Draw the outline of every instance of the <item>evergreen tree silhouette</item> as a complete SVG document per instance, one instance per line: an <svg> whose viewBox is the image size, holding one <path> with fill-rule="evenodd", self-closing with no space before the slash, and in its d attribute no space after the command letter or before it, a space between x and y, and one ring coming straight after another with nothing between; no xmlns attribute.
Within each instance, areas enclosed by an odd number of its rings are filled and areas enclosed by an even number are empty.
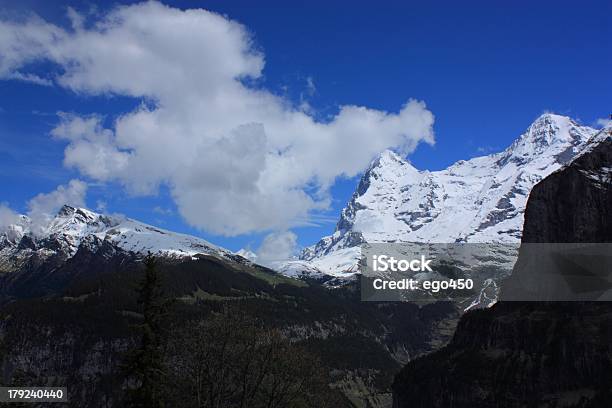
<svg viewBox="0 0 612 408"><path fill-rule="evenodd" d="M143 315L143 321L137 327L141 335L139 344L137 348L128 353L126 369L129 389L126 395L126 406L136 408L159 408L164 407L163 398L164 364L163 365L164 321L168 313L169 302L163 294L161 278L158 269L158 264L155 258L150 254L142 261L145 266L145 273L138 289L138 304Z"/></svg>

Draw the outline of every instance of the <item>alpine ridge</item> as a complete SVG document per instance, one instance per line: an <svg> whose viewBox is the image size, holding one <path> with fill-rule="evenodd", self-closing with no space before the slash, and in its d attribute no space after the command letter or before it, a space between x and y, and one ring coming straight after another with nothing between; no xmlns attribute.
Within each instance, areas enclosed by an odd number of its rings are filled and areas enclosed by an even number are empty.
<svg viewBox="0 0 612 408"><path fill-rule="evenodd" d="M298 259L287 262L277 268L287 275L296 276L306 275L335 281L353 277L357 272L357 265L360 255L359 245L364 242L425 242L432 243L477 242L520 243L526 202L532 187L544 178L568 163L586 148L590 139L597 133L597 129L581 125L568 117L547 113L537 118L508 148L501 152L468 160L461 160L441 171L419 170L389 149L373 161L362 177L356 190L348 204L342 211L334 234L325 237L313 246L305 248Z"/></svg>
<svg viewBox="0 0 612 408"><path fill-rule="evenodd" d="M143 255L150 253L168 258L190 257L199 254L205 254L229 258L236 257L229 251L216 246L200 238L168 231L121 216L105 215L99 214L86 209L65 205L44 225L34 225L33 221L25 215L21 215L18 222L0 232L0 272L10 272L21 268L23 264L34 258L41 262L52 257L65 261L73 257L81 246L86 246L90 249L108 245L113 249Z"/></svg>

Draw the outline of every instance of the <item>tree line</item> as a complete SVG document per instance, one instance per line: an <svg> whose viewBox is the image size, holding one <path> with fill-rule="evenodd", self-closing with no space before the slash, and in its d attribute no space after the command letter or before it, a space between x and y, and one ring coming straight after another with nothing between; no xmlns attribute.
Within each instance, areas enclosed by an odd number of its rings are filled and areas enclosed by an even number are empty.
<svg viewBox="0 0 612 408"><path fill-rule="evenodd" d="M126 354L122 367L124 392L122 406L138 408L187 407L210 408L289 408L340 406L342 399L339 393L329 387L328 372L318 359L300 346L291 342L275 329L269 328L245 312L229 307L201 318L182 321L172 313L173 304L164 294L157 262L151 255L144 260L145 272L138 289L138 303L143 321L136 327L139 337L135 347Z"/></svg>

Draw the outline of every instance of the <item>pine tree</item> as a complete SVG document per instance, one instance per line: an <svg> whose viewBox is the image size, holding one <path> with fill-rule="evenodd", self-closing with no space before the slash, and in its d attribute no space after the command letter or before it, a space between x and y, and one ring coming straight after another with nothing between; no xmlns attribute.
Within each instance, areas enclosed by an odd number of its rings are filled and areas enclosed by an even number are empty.
<svg viewBox="0 0 612 408"><path fill-rule="evenodd" d="M135 408L150 408L163 407L163 388L164 372L163 357L164 321L168 311L168 302L164 295L157 262L153 256L149 254L144 260L145 273L138 289L138 303L143 315L143 321L137 327L141 335L140 342L137 348L128 354L126 369L129 384L135 384L135 388L128 390L126 405Z"/></svg>

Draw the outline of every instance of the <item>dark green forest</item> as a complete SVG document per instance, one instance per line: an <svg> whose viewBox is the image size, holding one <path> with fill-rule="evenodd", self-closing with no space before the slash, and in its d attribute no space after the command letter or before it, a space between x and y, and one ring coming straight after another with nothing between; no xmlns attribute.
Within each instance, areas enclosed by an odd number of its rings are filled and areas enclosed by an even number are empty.
<svg viewBox="0 0 612 408"><path fill-rule="evenodd" d="M14 286L19 296L7 294L1 307L3 385L67 386L70 406L87 407L327 407L376 406L390 398L390 387L394 376L409 355L417 355L430 351L441 339L432 337L438 324L456 319L456 310L449 304L439 304L422 307L404 303L377 304L360 301L357 283L333 291L315 282L305 282L283 277L260 266L207 256L192 260L171 261L149 257L140 259L130 254L115 253L110 260L80 248L80 253L53 273L64 278L46 291L26 294L23 283Z"/></svg>

